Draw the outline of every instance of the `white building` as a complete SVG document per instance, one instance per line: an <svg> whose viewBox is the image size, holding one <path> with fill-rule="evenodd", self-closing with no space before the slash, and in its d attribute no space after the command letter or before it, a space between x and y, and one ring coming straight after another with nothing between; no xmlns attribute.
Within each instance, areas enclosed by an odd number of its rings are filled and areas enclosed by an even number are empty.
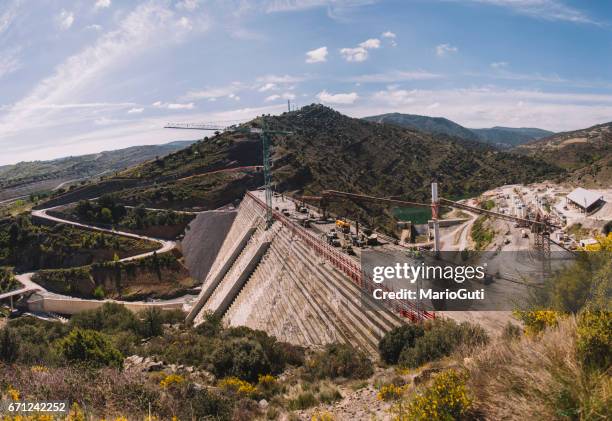
<svg viewBox="0 0 612 421"><path fill-rule="evenodd" d="M588 213L594 210L598 207L604 203L603 195L580 187L574 190L567 195L567 203L575 206L579 208L582 212Z"/></svg>

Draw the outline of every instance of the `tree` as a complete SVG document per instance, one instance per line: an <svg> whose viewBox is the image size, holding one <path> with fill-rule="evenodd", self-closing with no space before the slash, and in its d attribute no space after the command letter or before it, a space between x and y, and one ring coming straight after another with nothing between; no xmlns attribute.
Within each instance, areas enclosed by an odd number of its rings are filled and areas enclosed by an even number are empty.
<svg viewBox="0 0 612 421"><path fill-rule="evenodd" d="M67 361L74 362L78 362L90 364L96 367L105 366L112 366L121 367L123 362L123 356L112 344L104 334L91 330L83 330L78 328L73 330L64 338L58 342L58 348L59 352Z"/></svg>
<svg viewBox="0 0 612 421"><path fill-rule="evenodd" d="M14 333L9 327L6 327L0 331L0 359L6 363L12 363L16 361L18 357L20 345L18 337Z"/></svg>
<svg viewBox="0 0 612 421"><path fill-rule="evenodd" d="M111 210L107 208L102 208L100 212L100 215L102 222L109 223L111 223L113 220L113 216Z"/></svg>
<svg viewBox="0 0 612 421"><path fill-rule="evenodd" d="M142 333L144 337L149 337L158 336L163 333L163 317L160 310L156 308L147 308L144 313L144 318L142 321Z"/></svg>

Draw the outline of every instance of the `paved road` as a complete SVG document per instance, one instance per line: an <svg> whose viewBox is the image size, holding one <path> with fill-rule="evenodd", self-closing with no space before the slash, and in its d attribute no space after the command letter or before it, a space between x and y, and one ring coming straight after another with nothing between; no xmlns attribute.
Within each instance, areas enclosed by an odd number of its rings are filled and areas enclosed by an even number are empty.
<svg viewBox="0 0 612 421"><path fill-rule="evenodd" d="M58 207L32 211L32 215L55 222L67 224L78 227L122 236L137 239L151 241L160 244L160 249L153 251L132 256L119 260L122 261L130 261L144 258L153 255L154 252L161 253L168 252L176 247L176 242L110 229L103 228L67 220L49 215L47 212ZM99 302L99 300L86 300L79 298L61 295L50 292L41 286L32 281L34 272L21 274L16 276L17 281L23 285L23 288L0 295L0 300L19 295L36 290L43 298L47 297L52 298L60 298L67 301L67 303L73 302L92 301ZM159 300L152 302L136 301L138 302L128 302L132 304L138 303L155 305L172 304L183 302L187 302L194 298L191 294L185 296L167 300ZM109 300L103 300L121 303L129 303L127 302Z"/></svg>
<svg viewBox="0 0 612 421"><path fill-rule="evenodd" d="M162 246L157 250L121 259L120 261L129 261L144 258L151 255L155 252L162 253L172 250L176 247L176 242L167 240L140 235L132 233L126 232L89 225L72 221L49 215L47 212L54 209L61 207L60 205L55 207L46 209L32 211L32 215L38 217L52 221L67 224L86 229L98 231L122 236L135 239L145 240L158 243Z"/></svg>

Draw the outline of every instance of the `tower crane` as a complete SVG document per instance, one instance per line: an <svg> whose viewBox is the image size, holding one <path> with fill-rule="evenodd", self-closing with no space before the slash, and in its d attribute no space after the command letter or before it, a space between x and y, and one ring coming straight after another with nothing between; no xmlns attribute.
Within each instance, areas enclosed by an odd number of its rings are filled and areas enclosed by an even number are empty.
<svg viewBox="0 0 612 421"><path fill-rule="evenodd" d="M219 132L238 132L258 134L262 142L265 196L266 200L266 227L269 228L273 222L272 207L271 169L270 142L269 136L277 134L282 135L289 135L293 133L291 131L273 130L267 128L266 119L262 116L262 121L261 128L236 124L229 125L220 123L209 122L205 123L167 123L163 128L174 129L201 130Z"/></svg>

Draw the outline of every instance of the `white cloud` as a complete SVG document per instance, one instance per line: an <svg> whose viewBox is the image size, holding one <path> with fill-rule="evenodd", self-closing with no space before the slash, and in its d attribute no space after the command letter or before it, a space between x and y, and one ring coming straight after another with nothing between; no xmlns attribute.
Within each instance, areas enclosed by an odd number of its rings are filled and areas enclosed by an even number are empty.
<svg viewBox="0 0 612 421"><path fill-rule="evenodd" d="M359 44L360 47L367 49L378 49L380 46L380 40L376 38L371 38Z"/></svg>
<svg viewBox="0 0 612 421"><path fill-rule="evenodd" d="M362 62L368 59L369 54L367 50L374 49L378 49L380 46L380 39L373 38L365 41L361 43L355 48L344 48L340 49L340 53L345 60L349 62Z"/></svg>
<svg viewBox="0 0 612 421"><path fill-rule="evenodd" d="M397 39L396 34L390 31L387 31L383 33L382 32L381 36L386 39L388 39L388 40L393 47L397 46L396 37Z"/></svg>
<svg viewBox="0 0 612 421"><path fill-rule="evenodd" d="M327 7L329 17L334 17L337 12L354 7L358 7L364 5L373 3L377 0L264 0L264 8L268 13L275 12L284 12L299 11L319 7Z"/></svg>
<svg viewBox="0 0 612 421"><path fill-rule="evenodd" d="M94 30L96 31L100 31L102 30L102 26L98 24L92 24L87 26L86 25L86 29Z"/></svg>
<svg viewBox="0 0 612 421"><path fill-rule="evenodd" d="M296 95L292 93L284 93L281 95L277 94L271 95L265 98L266 103L267 102L274 101L282 99L285 100L294 100L296 97Z"/></svg>
<svg viewBox="0 0 612 421"><path fill-rule="evenodd" d="M458 48L450 45L451 44L446 43L445 44L441 44L437 46L436 47L436 52L437 56L442 57L452 53L456 53L458 50Z"/></svg>
<svg viewBox="0 0 612 421"><path fill-rule="evenodd" d="M65 11L67 10L62 10L58 16L57 15L56 20L58 27L62 30L68 30L73 24L75 19L74 14L73 12Z"/></svg>
<svg viewBox="0 0 612 421"><path fill-rule="evenodd" d="M324 46L307 52L306 55L306 63L314 63L325 62L328 54L328 50L326 46Z"/></svg>
<svg viewBox="0 0 612 421"><path fill-rule="evenodd" d="M108 8L111 6L111 0L97 0L94 6L94 9L97 10L101 9Z"/></svg>
<svg viewBox="0 0 612 421"><path fill-rule="evenodd" d="M405 71L393 70L384 73L368 74L350 78L348 80L352 82L361 83L387 83L420 80L427 80L438 79L444 77L443 75L421 70L411 71Z"/></svg>
<svg viewBox="0 0 612 421"><path fill-rule="evenodd" d="M13 48L13 49L2 51L0 51L0 80L4 76L14 72L18 70L21 66L21 62L18 56L20 52L20 48Z"/></svg>
<svg viewBox="0 0 612 421"><path fill-rule="evenodd" d="M167 103L167 108L171 110L179 110L186 109L190 110L194 108L194 103L169 103L168 105Z"/></svg>
<svg viewBox="0 0 612 421"><path fill-rule="evenodd" d="M190 91L186 93L183 97L183 99L188 100L193 100L204 99L215 100L219 98L225 97L234 98L236 93L244 88L243 84L239 82L233 82L230 84L225 86L213 87L208 87L204 89L196 91Z"/></svg>
<svg viewBox="0 0 612 421"><path fill-rule="evenodd" d="M492 88L475 88L428 90L406 90L390 86L388 89L374 93L368 102L362 102L362 108L354 108L355 113L360 116L380 114L387 112L398 112L416 114L427 114L433 107L436 111L436 115L441 115L468 127L488 127L499 125L514 127L539 127L555 131L572 130L588 127L609 120L612 113L612 95L598 94L582 94L562 92L546 92L531 90Z"/></svg>
<svg viewBox="0 0 612 421"><path fill-rule="evenodd" d="M368 52L365 48L361 47L354 48L343 48L339 51L344 59L349 62L362 62L368 59Z"/></svg>
<svg viewBox="0 0 612 421"><path fill-rule="evenodd" d="M506 7L518 13L539 19L555 21L567 21L577 23L600 24L581 11L572 7L565 5L561 0L468 0L470 1L495 6Z"/></svg>
<svg viewBox="0 0 612 421"><path fill-rule="evenodd" d="M494 69L500 69L508 67L508 62L502 61L498 62L493 62L489 65Z"/></svg>
<svg viewBox="0 0 612 421"><path fill-rule="evenodd" d="M139 114L143 112L144 110L144 108L138 108L134 107L136 108L132 108L127 111L128 114Z"/></svg>
<svg viewBox="0 0 612 421"><path fill-rule="evenodd" d="M179 9L189 11L193 11L198 8L199 4L198 5L198 0L182 0L184 1L180 1L176 4L176 8Z"/></svg>
<svg viewBox="0 0 612 421"><path fill-rule="evenodd" d="M299 76L283 75L265 75L267 76L258 77L256 82L263 83L288 84L297 83L304 81L306 77Z"/></svg>
<svg viewBox="0 0 612 421"><path fill-rule="evenodd" d="M74 55L70 56L57 66L50 75L36 84L27 95L10 107L0 117L0 146L12 150L16 149L14 138L35 130L52 127L61 127L65 131L77 130L76 123L87 124L99 116L100 110L93 108L80 108L78 112L68 112L57 106L82 102L108 83L116 83L116 79L106 80L112 72L138 58L141 53L182 40L186 33L177 28L175 14L159 2L146 2L125 15L117 24L116 28L99 36L95 42ZM204 23L197 28L205 30ZM30 141L29 145L36 144Z"/></svg>
<svg viewBox="0 0 612 421"><path fill-rule="evenodd" d="M157 108L173 110L186 110L184 109L190 110L195 108L194 104L193 102L189 103L166 103L161 101L157 101L152 104L153 107Z"/></svg>
<svg viewBox="0 0 612 421"><path fill-rule="evenodd" d="M178 20L177 25L187 30L192 30L193 28L192 24L189 18L185 17L182 17Z"/></svg>
<svg viewBox="0 0 612 421"><path fill-rule="evenodd" d="M316 95L316 96L321 102L329 104L340 104L344 105L348 104L352 104L359 98L358 94L354 92L348 93L342 93L334 94L328 93L325 89Z"/></svg>
<svg viewBox="0 0 612 421"><path fill-rule="evenodd" d="M265 83L265 84L261 86L258 90L260 92L264 92L276 89L277 87L278 86L274 83Z"/></svg>
<svg viewBox="0 0 612 421"><path fill-rule="evenodd" d="M18 15L18 9L21 2L15 1L6 5L3 4L4 10L0 14L0 35L7 30Z"/></svg>

